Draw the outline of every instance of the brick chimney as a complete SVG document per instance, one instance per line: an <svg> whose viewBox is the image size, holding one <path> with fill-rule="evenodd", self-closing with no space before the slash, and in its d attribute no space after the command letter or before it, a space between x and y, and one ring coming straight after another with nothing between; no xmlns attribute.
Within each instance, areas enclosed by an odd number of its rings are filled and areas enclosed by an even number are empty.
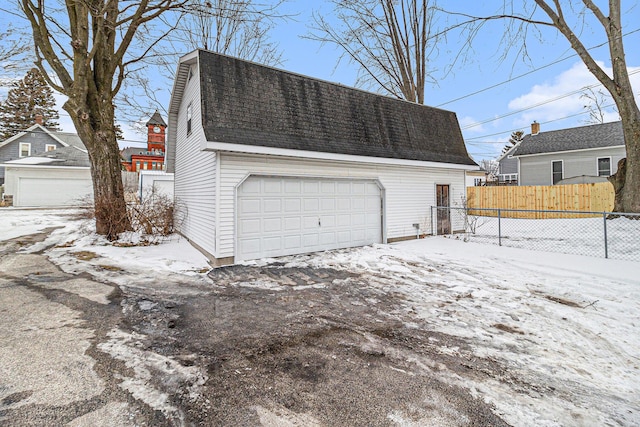
<svg viewBox="0 0 640 427"><path fill-rule="evenodd" d="M537 135L540 131L540 124L536 121L534 121L531 125L531 135Z"/></svg>
<svg viewBox="0 0 640 427"><path fill-rule="evenodd" d="M35 123L39 125L42 125L43 123L43 116L39 114L35 115Z"/></svg>

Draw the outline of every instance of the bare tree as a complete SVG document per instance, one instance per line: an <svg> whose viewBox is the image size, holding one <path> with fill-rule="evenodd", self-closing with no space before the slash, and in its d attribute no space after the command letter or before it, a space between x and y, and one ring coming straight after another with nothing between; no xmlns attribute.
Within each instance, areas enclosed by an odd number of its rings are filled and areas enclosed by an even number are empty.
<svg viewBox="0 0 640 427"><path fill-rule="evenodd" d="M601 89L594 91L592 87L585 87L579 98L587 100L583 108L589 112L589 118L584 122L587 124L600 124L604 123L607 110L612 105L608 105L611 101L610 97ZM614 111L617 112L617 111L614 107Z"/></svg>
<svg viewBox="0 0 640 427"><path fill-rule="evenodd" d="M438 35L435 30L435 0L332 0L335 19L327 19L316 11L313 16L314 22L307 38L338 46L344 52L340 59L347 58L359 66L359 71L357 85L376 86L388 94L414 102L424 103L425 84L430 78L430 71L427 67L429 59L437 53L436 46Z"/></svg>
<svg viewBox="0 0 640 427"><path fill-rule="evenodd" d="M519 45L522 53L526 55L528 29L532 27L540 31L546 28L553 30L565 38L590 71L611 95L621 118L626 148L626 158L619 163L617 173L610 178L616 192L614 211L623 212L640 212L640 110L634 97L625 57L622 21L621 0L608 0L608 11L591 0L575 0L563 2L556 0L534 0L534 5L530 8L531 2L513 0L501 2L503 9L500 13L489 16L474 16L462 13L451 13L466 20L471 37L478 33L478 27L491 20L506 19L509 23L506 29L508 47ZM598 63L580 39L586 26L594 26L593 32L598 28L602 35L606 38L612 70L611 77Z"/></svg>
<svg viewBox="0 0 640 427"><path fill-rule="evenodd" d="M15 29L10 26L0 32L0 67L4 72L18 67L19 65L15 59L19 57L29 50L29 42L17 34Z"/></svg>
<svg viewBox="0 0 640 427"><path fill-rule="evenodd" d="M210 0L205 2L194 0L189 7L189 13L183 20L174 37L180 36L187 46L193 49L200 48L268 65L276 65L282 62L282 52L276 43L269 40L269 33L274 27L278 21L287 18L278 13L277 9L283 4L284 0L268 3L263 3L253 0Z"/></svg>
<svg viewBox="0 0 640 427"><path fill-rule="evenodd" d="M155 28L154 24L158 17L170 10L182 6L186 0L64 0L64 7L59 7L60 3L41 0L20 0L21 9L31 25L37 65L48 82L55 89L69 98L62 107L70 116L80 137L87 148L90 160L95 202L96 232L114 241L121 232L131 229L127 215L122 182L119 148L116 139L114 99L120 90L128 74L144 67L141 62L151 48L161 40L170 28ZM50 71L58 78L51 78Z"/></svg>

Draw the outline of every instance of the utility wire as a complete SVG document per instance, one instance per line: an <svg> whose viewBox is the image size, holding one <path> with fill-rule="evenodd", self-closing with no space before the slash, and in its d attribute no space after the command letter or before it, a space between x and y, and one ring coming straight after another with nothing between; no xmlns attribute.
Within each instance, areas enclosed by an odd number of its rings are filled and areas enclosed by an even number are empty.
<svg viewBox="0 0 640 427"><path fill-rule="evenodd" d="M471 93L437 105L435 107L441 107L476 95L487 91L506 84L539 71L550 67L557 64L577 56L579 54L575 53L571 55L560 59L527 72L511 78L502 82L498 83L477 91ZM608 41L602 43L598 45L593 46L587 49L589 51L602 47L608 43ZM622 38L640 31L640 27L621 36Z"/></svg>
<svg viewBox="0 0 640 427"><path fill-rule="evenodd" d="M561 99L569 97L584 91L586 89L592 89L602 85L601 83L597 83L576 90L532 105L524 108L501 115L488 119L470 124L460 129L465 130L484 124L504 118L513 115L547 104L552 103ZM631 76L640 73L640 69L627 73Z"/></svg>
<svg viewBox="0 0 640 427"><path fill-rule="evenodd" d="M493 136L507 134L515 131L522 130L522 127L513 129L485 135L476 137L470 138L465 139L465 142L473 141ZM589 113L588 111L582 111L582 112L546 121L540 123L541 125L555 122L564 120L582 115ZM490 141L479 141L470 144L496 144L502 142ZM602 107L603 108L610 108L616 104L609 104Z"/></svg>

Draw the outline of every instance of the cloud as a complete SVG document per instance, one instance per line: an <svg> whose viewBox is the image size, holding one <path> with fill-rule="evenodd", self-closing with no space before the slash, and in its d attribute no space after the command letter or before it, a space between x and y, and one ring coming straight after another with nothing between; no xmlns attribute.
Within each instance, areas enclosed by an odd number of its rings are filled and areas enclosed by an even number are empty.
<svg viewBox="0 0 640 427"><path fill-rule="evenodd" d="M604 105L614 104L606 90L588 70L582 62L577 62L569 69L563 72L550 81L532 87L529 92L514 99L509 102L508 108L513 111L534 107L519 114L514 121L514 126L527 126L534 120L541 122L559 119L586 111L585 105L595 106L594 102L583 96L585 92L584 88L593 86L592 91L597 95L599 91L605 95L601 97ZM611 106L605 109L605 121L619 120L618 115ZM635 89L640 87L640 73L629 76ZM603 61L597 61L598 65L604 69L607 74L612 75L612 69L604 66ZM575 117L575 121L584 123L588 118L588 114ZM640 67L629 67L629 73L640 71Z"/></svg>

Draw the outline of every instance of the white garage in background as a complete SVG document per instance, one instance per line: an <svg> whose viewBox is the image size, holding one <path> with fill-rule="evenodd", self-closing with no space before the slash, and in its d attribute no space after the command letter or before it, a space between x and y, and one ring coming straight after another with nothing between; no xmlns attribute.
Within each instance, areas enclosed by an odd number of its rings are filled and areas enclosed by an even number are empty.
<svg viewBox="0 0 640 427"><path fill-rule="evenodd" d="M84 205L93 203L93 190L88 157L86 151L76 147L71 146L61 148L34 156L11 161L4 163L5 171L5 195L13 196L13 205L17 207L60 207Z"/></svg>
<svg viewBox="0 0 640 427"><path fill-rule="evenodd" d="M465 171L478 168L467 153L455 113L361 91L210 52L198 50L180 59L169 109L167 172L174 172L174 191L179 231L204 252L218 265L253 259L404 240L431 233L437 223L438 229L452 231L462 228L462 220L446 215L431 216L431 207L437 204L453 205L466 194Z"/></svg>

